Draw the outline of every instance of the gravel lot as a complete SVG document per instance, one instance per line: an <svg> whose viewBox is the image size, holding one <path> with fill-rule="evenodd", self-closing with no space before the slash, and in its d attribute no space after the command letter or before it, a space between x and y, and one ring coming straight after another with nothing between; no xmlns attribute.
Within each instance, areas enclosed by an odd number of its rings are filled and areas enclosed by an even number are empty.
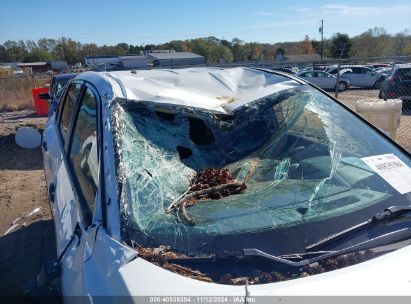
<svg viewBox="0 0 411 304"><path fill-rule="evenodd" d="M0 295L4 296L11 295L21 295L25 293L29 281L33 279L39 272L44 262L55 258L55 250L54 229L47 194L42 163L42 156L40 148L34 149L23 149L15 144L14 136L18 126L29 126L42 130L47 118L37 118L32 110L25 110L16 112L0 113L0 283ZM13 227L13 222L18 225L6 235L3 234ZM38 212L28 216L35 208L40 208Z"/></svg>

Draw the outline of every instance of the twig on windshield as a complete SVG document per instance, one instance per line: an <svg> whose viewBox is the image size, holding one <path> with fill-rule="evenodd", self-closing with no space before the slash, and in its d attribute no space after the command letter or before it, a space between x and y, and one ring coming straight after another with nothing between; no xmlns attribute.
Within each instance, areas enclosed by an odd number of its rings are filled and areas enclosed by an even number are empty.
<svg viewBox="0 0 411 304"><path fill-rule="evenodd" d="M177 218L180 210L186 222L190 225L196 225L195 221L189 217L186 210L186 206L190 206L195 204L196 200L208 198L214 196L218 197L231 195L240 193L247 188L246 187L245 183L239 182L230 182L230 183L219 185L196 191L190 193L180 198L171 204L166 210L167 214L168 213L175 210L177 214Z"/></svg>

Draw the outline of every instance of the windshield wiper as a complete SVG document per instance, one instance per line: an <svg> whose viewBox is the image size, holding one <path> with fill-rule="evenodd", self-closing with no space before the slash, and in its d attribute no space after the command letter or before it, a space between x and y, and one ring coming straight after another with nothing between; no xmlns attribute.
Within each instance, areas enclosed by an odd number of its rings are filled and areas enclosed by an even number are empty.
<svg viewBox="0 0 411 304"><path fill-rule="evenodd" d="M310 252L280 256L274 256L257 249L244 249L244 257L261 257L270 260L274 263L285 264L285 265L297 268L323 260L355 252L364 251L372 248L381 247L400 242L411 238L411 228L403 228L374 238L340 250L334 251L312 252L312 253L318 255L313 257L309 257ZM302 259L297 261L292 261L293 258Z"/></svg>
<svg viewBox="0 0 411 304"><path fill-rule="evenodd" d="M315 251L321 248L349 235L365 228L373 226L380 223L387 223L400 216L411 211L411 206L391 206L383 211L376 214L368 220L359 224L353 226L335 234L331 235L320 241L306 247L306 251Z"/></svg>
<svg viewBox="0 0 411 304"><path fill-rule="evenodd" d="M411 228L403 228L371 239L343 249L334 251L327 251L307 252L295 254L278 256L272 255L256 248L250 248L242 249L242 251L234 254L218 255L214 254L207 256L198 256L170 259L168 262L186 265L194 265L214 263L223 264L241 264L248 263L255 265L256 259L264 260L277 267L277 269L292 270L297 271L302 267L322 260L355 252L363 251L374 248L381 247L406 240L411 239Z"/></svg>

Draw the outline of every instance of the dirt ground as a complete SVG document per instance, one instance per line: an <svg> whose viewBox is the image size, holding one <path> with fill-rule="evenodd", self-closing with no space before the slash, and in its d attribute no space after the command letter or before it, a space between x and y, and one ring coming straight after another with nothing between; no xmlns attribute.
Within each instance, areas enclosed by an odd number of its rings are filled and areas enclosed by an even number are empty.
<svg viewBox="0 0 411 304"><path fill-rule="evenodd" d="M0 113L0 283L0 295L20 295L24 294L30 282L39 272L43 263L55 257L55 250L54 229L48 200L42 163L41 148L31 149L23 149L15 144L14 136L19 126L30 126L42 131L47 118L37 118L32 110L24 110L24 111Z"/></svg>

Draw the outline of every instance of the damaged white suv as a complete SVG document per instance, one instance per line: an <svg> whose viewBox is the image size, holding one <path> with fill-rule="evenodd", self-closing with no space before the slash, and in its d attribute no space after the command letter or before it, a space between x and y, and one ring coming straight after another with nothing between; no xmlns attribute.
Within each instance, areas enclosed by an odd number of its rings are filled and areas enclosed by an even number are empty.
<svg viewBox="0 0 411 304"><path fill-rule="evenodd" d="M51 116L44 131L42 146L47 183L55 224L58 257L62 272L62 291L64 295L88 295L90 302L106 299L93 296L147 296L154 301L186 296L221 296L223 300L232 301L232 297L288 295L411 295L411 274L409 268L411 257L411 179L409 155L382 133L335 100L306 82L285 74L247 68L190 68L186 69L128 71L105 73L86 72L73 79L63 94L56 113Z"/></svg>

